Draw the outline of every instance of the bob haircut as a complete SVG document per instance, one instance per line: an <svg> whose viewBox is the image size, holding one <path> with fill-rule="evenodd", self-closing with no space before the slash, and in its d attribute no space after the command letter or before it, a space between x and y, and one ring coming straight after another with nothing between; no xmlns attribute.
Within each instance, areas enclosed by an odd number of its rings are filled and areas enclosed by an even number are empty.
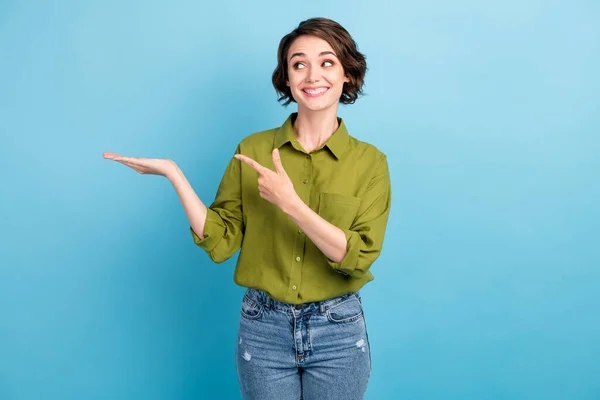
<svg viewBox="0 0 600 400"><path fill-rule="evenodd" d="M278 101L284 101L284 107L295 101L289 88L286 83L288 79L288 68L287 57L289 49L294 40L300 36L305 35L315 36L327 41L334 51L342 65L345 76L350 77L350 82L344 83L342 92L339 101L344 104L353 104L361 94L367 68L365 55L359 52L357 45L347 30L335 21L325 18L312 18L301 22L293 31L283 37L280 42L277 55L278 63L272 75L272 83L279 96Z"/></svg>

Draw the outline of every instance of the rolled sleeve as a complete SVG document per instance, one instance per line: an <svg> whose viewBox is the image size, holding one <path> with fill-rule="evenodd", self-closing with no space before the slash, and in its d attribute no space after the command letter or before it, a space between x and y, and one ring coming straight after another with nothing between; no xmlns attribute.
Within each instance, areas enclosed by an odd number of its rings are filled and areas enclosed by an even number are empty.
<svg viewBox="0 0 600 400"><path fill-rule="evenodd" d="M363 198L356 218L350 229L344 230L347 242L346 254L341 262L335 262L327 258L328 265L338 272L356 278L363 277L380 254L382 249L391 206L391 183L387 160L384 154L379 162L370 181Z"/></svg>
<svg viewBox="0 0 600 400"><path fill-rule="evenodd" d="M196 234L190 225L190 230L195 244L208 252L212 252L223 238L225 231L225 225L222 218L212 209L208 208L207 216L204 228L204 238L202 239Z"/></svg>
<svg viewBox="0 0 600 400"><path fill-rule="evenodd" d="M232 157L227 167L219 186L214 202L207 209L207 213L202 240L196 233L190 225L190 230L195 244L206 251L213 261L219 263L223 262L230 258L241 246L244 230L242 211L240 175L240 161ZM235 154L240 154L239 144Z"/></svg>

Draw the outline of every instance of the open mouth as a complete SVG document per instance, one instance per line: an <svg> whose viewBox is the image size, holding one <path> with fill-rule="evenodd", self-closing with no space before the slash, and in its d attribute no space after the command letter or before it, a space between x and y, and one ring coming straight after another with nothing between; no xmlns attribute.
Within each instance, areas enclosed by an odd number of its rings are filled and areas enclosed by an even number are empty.
<svg viewBox="0 0 600 400"><path fill-rule="evenodd" d="M301 90L309 97L318 97L322 95L328 91L330 89L327 87L321 87L317 88L306 88Z"/></svg>

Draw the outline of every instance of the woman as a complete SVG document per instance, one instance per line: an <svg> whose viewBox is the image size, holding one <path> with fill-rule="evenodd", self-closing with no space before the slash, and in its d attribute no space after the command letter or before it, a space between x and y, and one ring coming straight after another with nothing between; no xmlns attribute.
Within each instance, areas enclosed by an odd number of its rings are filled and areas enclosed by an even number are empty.
<svg viewBox="0 0 600 400"><path fill-rule="evenodd" d="M172 160L133 158L105 152L105 157L122 163L141 173L163 175L170 180L179 196L189 220L192 239L217 263L225 261L241 248L233 280L247 289L242 301L236 357L239 384L244 399L278 400L293 399L363 399L371 371L370 349L359 289L374 278L369 269L381 252L391 201L390 179L386 156L376 148L349 135L342 119L337 117L338 103L351 104L360 96L366 69L365 59L346 30L331 19L316 18L304 21L281 40L278 52L278 64L272 76L274 86L285 106L296 101L298 108L280 127L252 134L241 141L227 167L212 205L208 209L197 196L178 166Z"/></svg>

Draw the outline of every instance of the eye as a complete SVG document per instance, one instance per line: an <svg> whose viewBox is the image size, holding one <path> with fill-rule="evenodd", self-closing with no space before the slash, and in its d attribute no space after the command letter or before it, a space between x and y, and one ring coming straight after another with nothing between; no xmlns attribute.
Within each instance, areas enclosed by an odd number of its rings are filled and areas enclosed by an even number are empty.
<svg viewBox="0 0 600 400"><path fill-rule="evenodd" d="M293 63L293 68L295 69L299 69L304 68L304 64L300 63L302 62L298 62L294 64Z"/></svg>
<svg viewBox="0 0 600 400"><path fill-rule="evenodd" d="M323 66L329 67L327 66L332 66L334 65L333 61L329 60L327 60L323 62Z"/></svg>

